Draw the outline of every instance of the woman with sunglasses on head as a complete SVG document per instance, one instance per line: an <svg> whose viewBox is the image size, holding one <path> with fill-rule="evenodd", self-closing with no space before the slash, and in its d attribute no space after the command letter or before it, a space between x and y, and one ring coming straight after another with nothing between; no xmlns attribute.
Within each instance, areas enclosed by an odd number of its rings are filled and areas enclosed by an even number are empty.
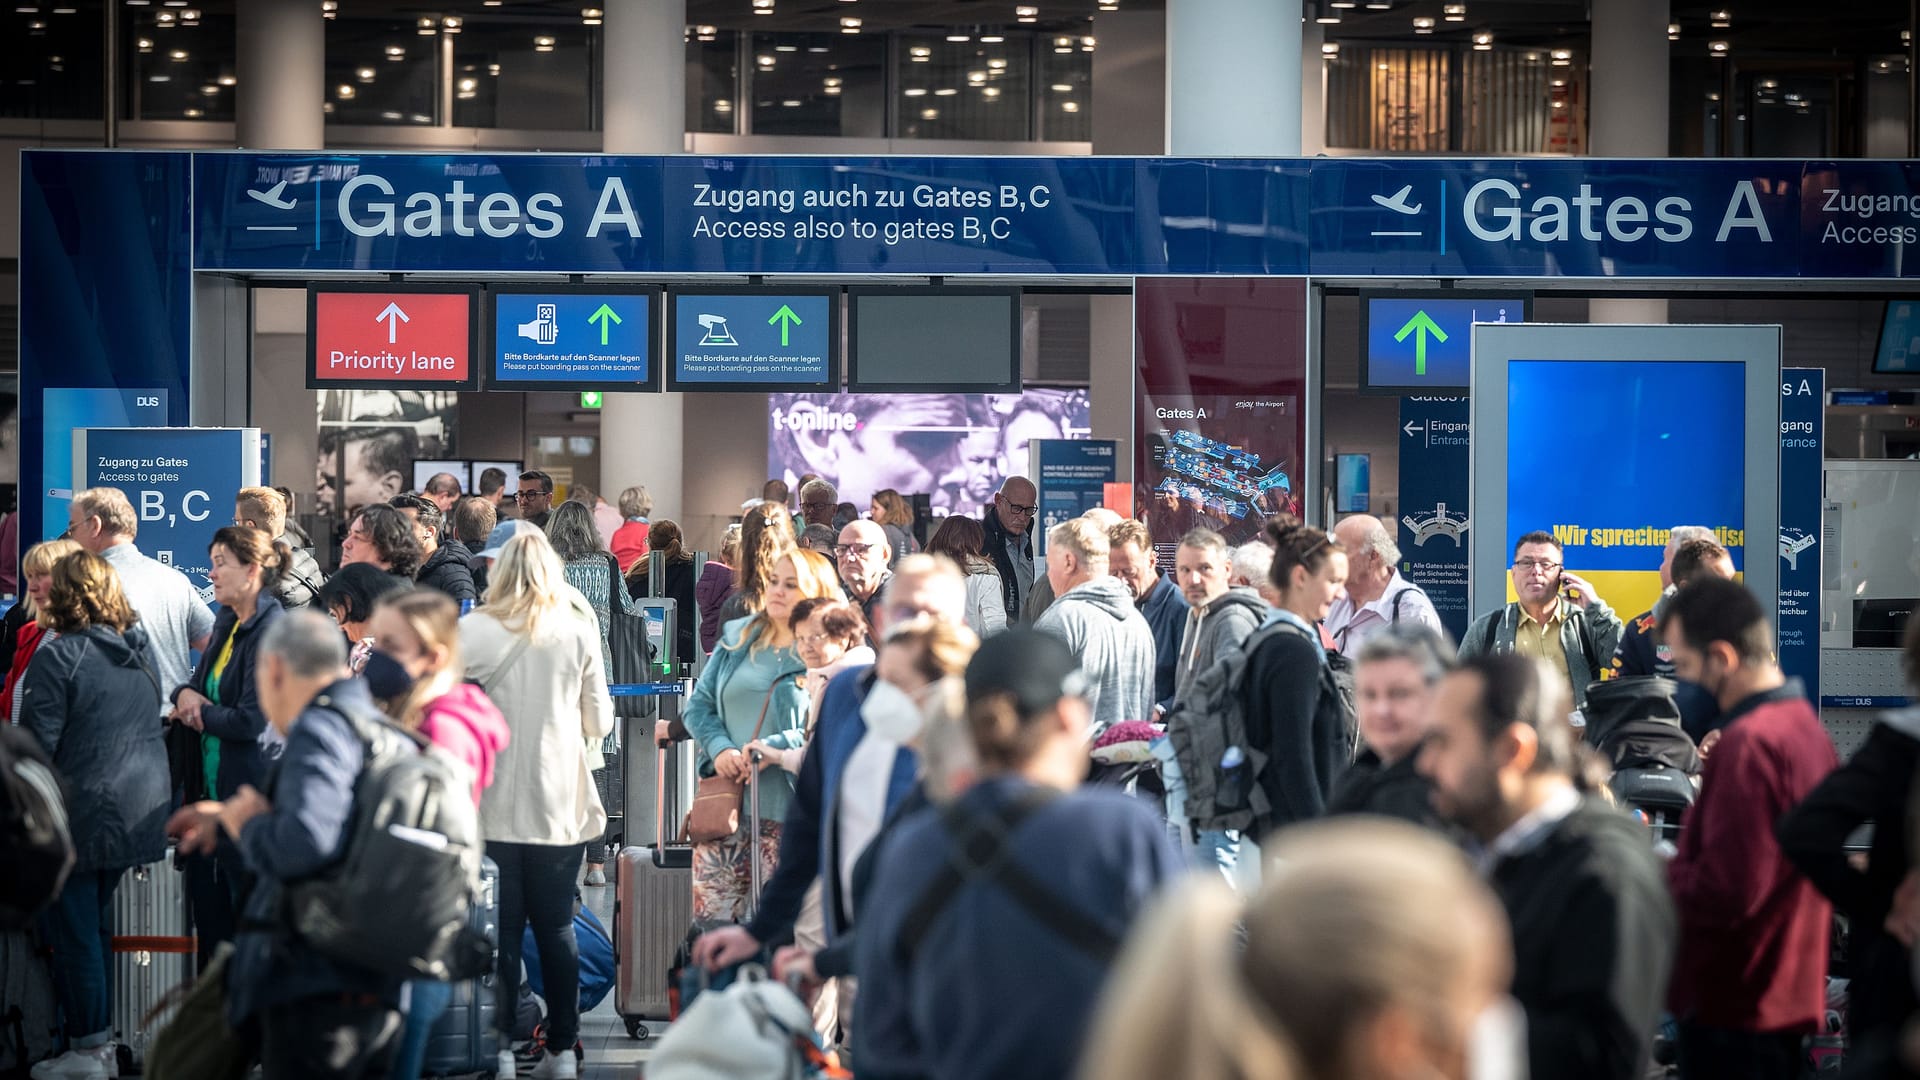
<svg viewBox="0 0 1920 1080"><path fill-rule="evenodd" d="M1245 672L1247 733L1251 747L1266 754L1267 766L1256 779L1271 805L1268 815L1249 829L1254 839L1286 825L1322 816L1349 755L1349 734L1344 723L1332 723L1321 706L1322 670L1329 664L1318 625L1344 591L1348 557L1326 531L1303 525L1286 525L1274 531L1275 553L1269 577L1280 602L1256 635L1261 638L1250 651Z"/></svg>

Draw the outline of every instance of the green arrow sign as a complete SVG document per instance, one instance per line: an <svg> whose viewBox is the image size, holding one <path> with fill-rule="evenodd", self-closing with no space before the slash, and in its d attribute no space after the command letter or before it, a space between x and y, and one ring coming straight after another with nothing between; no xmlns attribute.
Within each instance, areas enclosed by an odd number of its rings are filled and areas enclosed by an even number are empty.
<svg viewBox="0 0 1920 1080"><path fill-rule="evenodd" d="M789 305L783 304L768 321L770 325L778 325L781 333L781 347L789 347L791 326L802 324L802 320L792 309Z"/></svg>
<svg viewBox="0 0 1920 1080"><path fill-rule="evenodd" d="M588 319L590 325L597 323L600 330L600 343L603 347L609 344L609 325L617 325L624 322L607 303L602 303Z"/></svg>
<svg viewBox="0 0 1920 1080"><path fill-rule="evenodd" d="M588 409L600 409L603 404L603 393L599 391L582 391L579 395L580 407Z"/></svg>
<svg viewBox="0 0 1920 1080"><path fill-rule="evenodd" d="M1394 340L1401 343L1411 334L1415 334L1416 346L1416 375L1424 376L1426 372L1426 354L1428 335L1430 334L1439 342L1448 341L1448 336L1432 319L1424 310L1419 310L1395 335Z"/></svg>

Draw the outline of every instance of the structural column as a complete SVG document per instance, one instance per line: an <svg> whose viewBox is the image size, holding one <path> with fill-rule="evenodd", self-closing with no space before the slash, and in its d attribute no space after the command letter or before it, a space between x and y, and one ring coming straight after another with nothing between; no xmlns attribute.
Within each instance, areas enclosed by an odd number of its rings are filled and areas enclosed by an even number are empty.
<svg viewBox="0 0 1920 1080"><path fill-rule="evenodd" d="M686 0L612 0L605 6L603 82L603 149L608 154L676 155L685 149ZM653 519L671 518L691 526L685 519L685 409L684 394L606 394L601 412L601 491L611 503L626 486L645 485L654 499ZM696 534L688 537L697 546L703 539Z"/></svg>
<svg viewBox="0 0 1920 1080"><path fill-rule="evenodd" d="M1167 13L1168 89L1168 153L1177 156L1298 156L1301 152L1302 0L1169 0Z"/></svg>
<svg viewBox="0 0 1920 1080"><path fill-rule="evenodd" d="M1664 158L1669 155L1669 80L1670 48L1667 35L1670 12L1669 0L1611 0L1593 5L1590 69L1589 145L1593 157ZM1590 301L1589 320L1596 323L1664 323L1669 320L1665 299L1626 299L1596 298Z"/></svg>
<svg viewBox="0 0 1920 1080"><path fill-rule="evenodd" d="M324 147L325 49L324 22L320 5L310 0L249 0L236 6L237 83L235 105L237 146L257 150L316 150Z"/></svg>

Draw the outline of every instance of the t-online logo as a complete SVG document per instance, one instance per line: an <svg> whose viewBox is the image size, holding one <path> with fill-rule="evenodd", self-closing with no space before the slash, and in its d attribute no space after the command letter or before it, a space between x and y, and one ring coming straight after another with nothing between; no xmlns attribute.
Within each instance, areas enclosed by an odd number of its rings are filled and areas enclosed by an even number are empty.
<svg viewBox="0 0 1920 1080"><path fill-rule="evenodd" d="M839 412L817 405L796 405L789 413L776 409L772 414L771 419L774 429L798 432L853 432L859 428L858 416L850 412Z"/></svg>

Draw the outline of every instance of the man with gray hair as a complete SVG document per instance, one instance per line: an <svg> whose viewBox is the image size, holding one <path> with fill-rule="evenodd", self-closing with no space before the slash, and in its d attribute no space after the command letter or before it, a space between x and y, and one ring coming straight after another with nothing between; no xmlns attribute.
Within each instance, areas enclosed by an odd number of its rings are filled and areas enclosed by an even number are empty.
<svg viewBox="0 0 1920 1080"><path fill-rule="evenodd" d="M1663 553L1663 557L1659 570L1663 598L1670 596L1676 591L1676 583L1673 579L1672 570L1674 558L1684 544L1697 540L1718 541L1713 530L1705 526L1683 525L1672 529Z"/></svg>
<svg viewBox="0 0 1920 1080"><path fill-rule="evenodd" d="M1223 537L1212 529L1194 529L1183 538L1176 554L1176 580L1189 606L1179 652L1174 701L1182 699L1195 677L1212 666L1221 657L1237 649L1268 615L1270 607L1253 588L1231 586L1230 550ZM1256 544L1268 553L1270 566L1271 550Z"/></svg>
<svg viewBox="0 0 1920 1080"><path fill-rule="evenodd" d="M1370 515L1358 514L1343 519L1332 534L1350 559L1345 595L1333 603L1324 624L1341 654L1355 657L1368 638L1388 626L1410 623L1422 624L1445 636L1445 630L1430 598L1419 586L1402 578L1398 570L1401 552L1384 522Z"/></svg>
<svg viewBox="0 0 1920 1080"><path fill-rule="evenodd" d="M1111 550L1109 528L1088 515L1058 524L1047 532L1046 574L1057 598L1033 627L1064 642L1076 656L1089 683L1086 699L1091 709L1096 734L1119 722L1153 719L1155 648L1151 627L1135 606L1132 590L1110 572Z"/></svg>
<svg viewBox="0 0 1920 1080"><path fill-rule="evenodd" d="M1271 569L1275 553L1273 547L1257 539L1234 548L1230 555L1229 587L1251 589L1270 607L1277 607L1279 602L1278 592L1271 580Z"/></svg>
<svg viewBox="0 0 1920 1080"><path fill-rule="evenodd" d="M227 974L228 1014L237 1021L258 1021L265 1075L359 1077L383 1069L386 1048L398 1032L400 980L325 956L303 943L287 924L286 887L338 862L351 835L356 782L366 761L366 750L347 714L379 715L365 682L348 674L345 642L333 621L312 611L289 612L270 626L260 644L255 680L262 712L287 746L264 792L245 786L224 802L201 802L180 810L167 825L183 852L209 852L223 837L237 847L255 878Z"/></svg>
<svg viewBox="0 0 1920 1080"><path fill-rule="evenodd" d="M800 513L806 525L819 525L831 527L839 499L837 489L824 479L816 478L803 483L798 492ZM780 505L786 505L783 498Z"/></svg>

